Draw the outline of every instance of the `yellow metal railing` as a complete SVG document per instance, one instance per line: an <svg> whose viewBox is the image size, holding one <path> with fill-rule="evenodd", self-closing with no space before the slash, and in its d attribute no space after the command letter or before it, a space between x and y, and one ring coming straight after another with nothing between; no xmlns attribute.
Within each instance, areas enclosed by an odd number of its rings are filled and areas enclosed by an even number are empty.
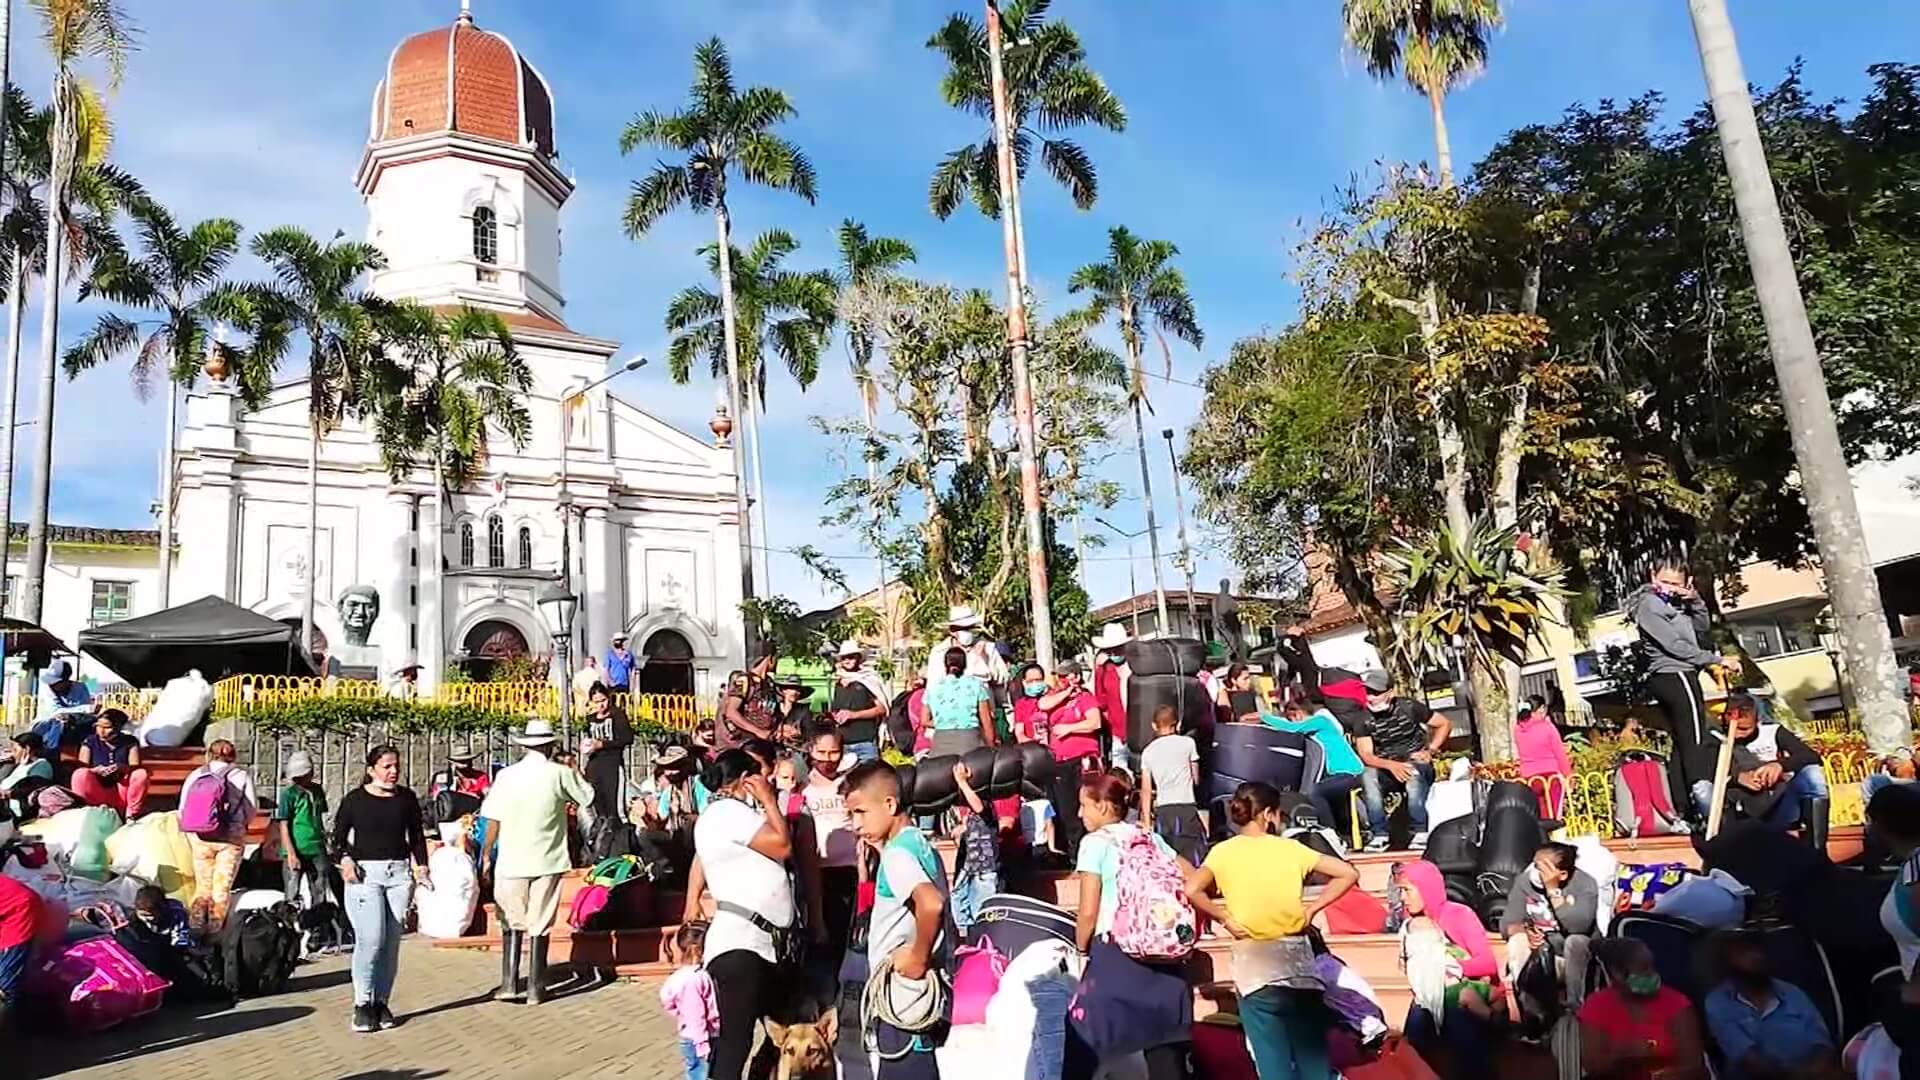
<svg viewBox="0 0 1920 1080"><path fill-rule="evenodd" d="M278 707L311 699L378 700L389 694L381 684L371 681L330 678L246 675L233 677L215 684L215 714L221 716L241 716L255 709ZM466 706L504 714L553 719L559 716L559 693L552 685L535 682L446 683L434 695L422 694L416 699L422 702ZM636 724L688 732L713 715L713 708L694 695L614 693L614 702Z"/></svg>

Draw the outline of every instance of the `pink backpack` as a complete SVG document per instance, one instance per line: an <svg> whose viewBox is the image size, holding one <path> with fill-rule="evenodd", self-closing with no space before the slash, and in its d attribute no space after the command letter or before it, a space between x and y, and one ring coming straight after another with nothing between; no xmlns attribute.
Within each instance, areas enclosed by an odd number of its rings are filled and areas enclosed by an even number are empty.
<svg viewBox="0 0 1920 1080"><path fill-rule="evenodd" d="M217 838L229 830L236 816L235 791L223 773L215 773L210 770L197 775L180 799L179 822L182 831L206 839Z"/></svg>
<svg viewBox="0 0 1920 1080"><path fill-rule="evenodd" d="M1184 880L1174 854L1158 846L1152 833L1130 826L1116 846L1116 906L1110 933L1113 944L1132 958L1145 961L1177 961L1189 955L1198 940L1197 915L1184 893Z"/></svg>
<svg viewBox="0 0 1920 1080"><path fill-rule="evenodd" d="M596 916L608 907L611 897L611 890L606 884L592 883L586 885L576 892L571 903L568 916L569 925L576 930L585 930Z"/></svg>
<svg viewBox="0 0 1920 1080"><path fill-rule="evenodd" d="M987 1005L998 988L1010 959L995 948L991 940L983 939L979 945L961 947L955 954L957 962L952 982L952 1024L985 1024Z"/></svg>
<svg viewBox="0 0 1920 1080"><path fill-rule="evenodd" d="M170 983L149 971L113 938L101 937L78 942L43 963L31 974L31 989L36 995L61 1003L65 1024L69 1031L83 1033L101 1031L157 1010Z"/></svg>

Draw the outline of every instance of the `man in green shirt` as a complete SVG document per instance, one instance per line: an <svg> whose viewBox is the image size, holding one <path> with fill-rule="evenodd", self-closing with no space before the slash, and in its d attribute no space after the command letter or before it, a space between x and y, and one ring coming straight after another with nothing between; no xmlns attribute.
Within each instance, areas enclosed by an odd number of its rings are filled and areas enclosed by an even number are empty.
<svg viewBox="0 0 1920 1080"><path fill-rule="evenodd" d="M301 882L308 882L308 907L328 902L335 904L336 926L344 925L344 910L335 868L328 852L324 819L328 809L325 791L313 778L314 764L308 751L300 750L289 754L284 770L288 783L280 792L273 819L278 825L284 889L288 900L293 901L299 897Z"/></svg>

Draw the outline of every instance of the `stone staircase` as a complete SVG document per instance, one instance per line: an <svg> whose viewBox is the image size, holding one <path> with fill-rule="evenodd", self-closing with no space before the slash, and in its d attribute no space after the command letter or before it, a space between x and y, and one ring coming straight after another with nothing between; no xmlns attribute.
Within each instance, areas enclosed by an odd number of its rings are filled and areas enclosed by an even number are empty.
<svg viewBox="0 0 1920 1080"><path fill-rule="evenodd" d="M149 780L145 810L162 812L176 809L186 778L205 761L205 750L198 747L163 748L157 747L141 747L141 768L147 769ZM271 801L278 798L278 778L255 776L256 793L269 804L261 806L249 828L246 840L247 846L264 845L259 857L277 862L280 855L276 845L266 845L272 810ZM78 766L78 755L71 749L63 753L60 764L64 773Z"/></svg>
<svg viewBox="0 0 1920 1080"><path fill-rule="evenodd" d="M622 889L630 918L637 922L651 917L663 925L621 930L572 932L564 920L574 895L584 886L585 870L574 870L562 881L561 919L552 936L549 955L552 963L570 962L610 971L615 977L638 979L663 977L672 970L665 953L684 908L685 894L636 885ZM1411 991L1400 968L1398 936L1387 934L1329 934L1326 939L1334 954L1371 984L1390 1022L1397 1025L1411 1003ZM1209 936L1186 962L1195 991L1197 1016L1213 1013L1233 994L1231 939ZM1676 862L1698 867L1699 859L1687 837L1606 841L1606 846L1622 863L1645 864ZM1067 870L1037 873L1009 883L1010 891L1043 899L1073 911L1078 898L1077 877ZM1384 899L1393 863L1416 858L1410 851L1354 855L1351 860L1360 872L1360 888ZM491 950L498 946L497 932L486 931L490 914L483 905L472 936L434 942L436 947ZM1857 827L1834 829L1828 845L1830 858L1840 861L1859 854L1863 832ZM955 853L952 843L941 841L935 843L951 871ZM703 898L703 911L711 917L711 897ZM1490 943L1499 948L1497 936L1489 933Z"/></svg>

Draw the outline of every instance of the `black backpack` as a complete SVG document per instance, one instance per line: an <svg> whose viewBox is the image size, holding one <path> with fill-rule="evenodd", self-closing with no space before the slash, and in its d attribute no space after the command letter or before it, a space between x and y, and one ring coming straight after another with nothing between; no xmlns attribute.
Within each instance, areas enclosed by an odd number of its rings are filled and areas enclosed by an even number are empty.
<svg viewBox="0 0 1920 1080"><path fill-rule="evenodd" d="M481 805L481 799L474 795L447 788L443 788L429 799L427 812L430 823L435 824L454 822L468 814L477 814Z"/></svg>
<svg viewBox="0 0 1920 1080"><path fill-rule="evenodd" d="M893 745L903 754L912 756L917 737L909 714L908 703L913 693L909 689L896 695L890 705L886 722Z"/></svg>
<svg viewBox="0 0 1920 1080"><path fill-rule="evenodd" d="M290 908L285 902L232 914L219 936L223 983L237 998L268 996L283 992L300 955L300 935Z"/></svg>

